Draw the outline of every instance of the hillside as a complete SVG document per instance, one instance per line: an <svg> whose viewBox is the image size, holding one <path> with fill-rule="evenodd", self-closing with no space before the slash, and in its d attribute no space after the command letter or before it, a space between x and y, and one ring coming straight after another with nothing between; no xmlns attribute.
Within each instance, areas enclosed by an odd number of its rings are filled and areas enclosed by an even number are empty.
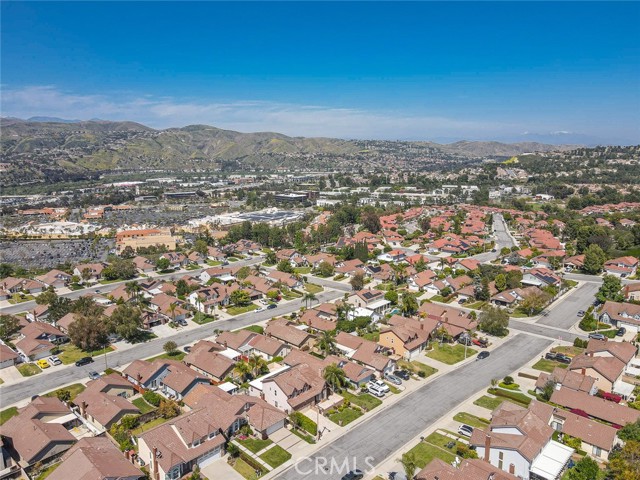
<svg viewBox="0 0 640 480"><path fill-rule="evenodd" d="M202 125L156 130L134 122L87 121L71 123L67 121L28 121L4 117L1 121L0 152L2 163L8 164L2 178L1 185L14 185L27 182L71 180L106 171L184 170L225 171L270 170L284 168L292 170L350 168L354 166L372 167L379 166L388 167L388 161L414 161L413 168L420 170L424 165L474 161L487 158L508 157L526 152L537 151L563 150L562 147L534 143L508 144L496 142L458 142L446 145L427 142L358 141L324 138L290 137L282 134L269 132L243 133Z"/></svg>

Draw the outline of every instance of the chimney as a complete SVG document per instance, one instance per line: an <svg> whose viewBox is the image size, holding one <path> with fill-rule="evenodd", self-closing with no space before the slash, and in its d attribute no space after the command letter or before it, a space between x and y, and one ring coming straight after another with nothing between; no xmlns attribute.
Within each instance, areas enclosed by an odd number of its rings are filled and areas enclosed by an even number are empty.
<svg viewBox="0 0 640 480"><path fill-rule="evenodd" d="M509 466L509 473L513 475L515 475L515 466L512 462Z"/></svg>
<svg viewBox="0 0 640 480"><path fill-rule="evenodd" d="M491 435L489 433L485 434L485 444L484 461L489 462L490 456L491 439Z"/></svg>
<svg viewBox="0 0 640 480"><path fill-rule="evenodd" d="M158 466L157 461L157 455L158 451L157 447L153 447L152 452L151 469L154 480L158 480L159 478Z"/></svg>

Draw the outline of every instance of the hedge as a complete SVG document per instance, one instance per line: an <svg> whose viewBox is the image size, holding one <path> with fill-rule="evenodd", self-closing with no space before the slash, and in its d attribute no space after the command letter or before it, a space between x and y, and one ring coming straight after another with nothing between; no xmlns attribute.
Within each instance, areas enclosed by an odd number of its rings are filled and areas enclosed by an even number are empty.
<svg viewBox="0 0 640 480"><path fill-rule="evenodd" d="M291 420L294 425L299 426L306 431L315 437L317 434L317 424L312 420L303 414L299 412L293 412L291 415Z"/></svg>
<svg viewBox="0 0 640 480"><path fill-rule="evenodd" d="M516 392L511 391L498 388L489 388L488 393L496 396L500 396L505 398L509 398L516 401L516 402L521 403L527 405L532 401L532 398L522 393Z"/></svg>

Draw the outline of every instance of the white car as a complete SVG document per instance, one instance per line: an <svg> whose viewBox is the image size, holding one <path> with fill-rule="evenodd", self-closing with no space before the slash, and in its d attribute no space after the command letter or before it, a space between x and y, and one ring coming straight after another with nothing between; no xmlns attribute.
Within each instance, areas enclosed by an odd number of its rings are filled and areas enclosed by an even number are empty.
<svg viewBox="0 0 640 480"><path fill-rule="evenodd" d="M380 390L384 393L388 393L390 390L389 386L384 382L380 380L373 380L369 382L367 386L376 388Z"/></svg>
<svg viewBox="0 0 640 480"><path fill-rule="evenodd" d="M62 363L60 359L56 356L54 355L49 357L48 356L47 360L50 365L53 366L61 365Z"/></svg>
<svg viewBox="0 0 640 480"><path fill-rule="evenodd" d="M385 396L385 392L373 382L369 382L367 385L367 391L373 395L377 397L383 397Z"/></svg>
<svg viewBox="0 0 640 480"><path fill-rule="evenodd" d="M461 424L458 429L458 433L465 436L471 437L472 434L474 429L470 426L465 424Z"/></svg>

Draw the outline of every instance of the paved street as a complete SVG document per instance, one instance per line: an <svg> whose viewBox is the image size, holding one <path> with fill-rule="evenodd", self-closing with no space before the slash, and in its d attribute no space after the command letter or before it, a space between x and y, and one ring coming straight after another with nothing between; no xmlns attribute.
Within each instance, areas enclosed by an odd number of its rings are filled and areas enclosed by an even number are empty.
<svg viewBox="0 0 640 480"><path fill-rule="evenodd" d="M516 245L508 230L505 220L501 214L493 214L493 227L495 239L495 252L487 252L475 255L471 257L483 263L491 262L500 256L500 250L504 247L510 248Z"/></svg>
<svg viewBox="0 0 640 480"><path fill-rule="evenodd" d="M145 343L136 345L127 349L110 353L106 357L108 366L113 368L125 365L137 359L147 358L163 352L163 344L172 339L179 347L213 335L214 329L231 330L266 321L274 317L284 315L300 309L303 305L298 299L282 305L275 309L246 313L230 319L213 322L190 330L178 331L172 336L155 339ZM66 384L84 379L91 370L101 371L105 370L104 356L95 359L95 363L80 367L73 365L62 367L56 367L18 383L12 385L0 386L0 402L3 408L14 403L57 388ZM331 301L344 296L342 291L326 291L316 295L320 302Z"/></svg>
<svg viewBox="0 0 640 480"><path fill-rule="evenodd" d="M547 325L567 329L581 319L577 315L578 311L582 310L586 311L593 302L596 294L599 288L598 284L590 282L584 283L575 289L568 295L553 304L551 308L547 310L549 312L547 316L542 316L536 323L543 325Z"/></svg>
<svg viewBox="0 0 640 480"><path fill-rule="evenodd" d="M550 345L552 341L524 334L519 334L491 353L490 357L485 360L471 362L427 384L398 401L379 414L356 426L335 441L322 448L308 459L300 462L298 472L294 466L274 478L286 480L313 479L340 479L346 470L339 471L339 467L325 471L313 468L316 461L327 461L326 466L348 464L348 468L359 468L366 470L369 465L376 465L383 461L453 408L475 393L489 386L492 378L501 378L513 372Z"/></svg>

